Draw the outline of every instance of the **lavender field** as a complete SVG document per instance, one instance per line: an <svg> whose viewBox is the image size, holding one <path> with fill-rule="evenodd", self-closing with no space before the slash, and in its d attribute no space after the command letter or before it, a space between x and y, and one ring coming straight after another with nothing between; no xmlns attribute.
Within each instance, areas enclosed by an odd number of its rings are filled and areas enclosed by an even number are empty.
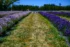
<svg viewBox="0 0 70 47"><path fill-rule="evenodd" d="M70 0L0 0L0 47L70 47Z"/></svg>
<svg viewBox="0 0 70 47"><path fill-rule="evenodd" d="M54 12L50 11L52 12L44 11L39 12L41 11L0 11L0 17L1 15L0 20L0 47L69 47L70 45L70 18L69 20L70 16L70 13L68 12L55 12L57 11Z"/></svg>

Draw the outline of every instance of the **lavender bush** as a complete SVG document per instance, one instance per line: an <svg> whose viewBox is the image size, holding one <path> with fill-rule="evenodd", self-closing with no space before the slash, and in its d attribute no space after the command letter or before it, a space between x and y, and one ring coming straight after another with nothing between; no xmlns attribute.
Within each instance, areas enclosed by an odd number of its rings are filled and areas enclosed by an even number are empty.
<svg viewBox="0 0 70 47"><path fill-rule="evenodd" d="M70 17L70 12L49 12L49 13L61 16Z"/></svg>
<svg viewBox="0 0 70 47"><path fill-rule="evenodd" d="M4 17L4 16L7 16L7 15L12 15L12 14L19 13L20 11L0 11L0 18ZM21 11L22 12L22 11Z"/></svg>

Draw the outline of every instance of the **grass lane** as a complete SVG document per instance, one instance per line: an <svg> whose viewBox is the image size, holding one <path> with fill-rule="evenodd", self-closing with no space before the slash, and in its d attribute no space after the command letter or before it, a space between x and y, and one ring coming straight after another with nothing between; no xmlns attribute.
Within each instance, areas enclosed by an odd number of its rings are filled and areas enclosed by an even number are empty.
<svg viewBox="0 0 70 47"><path fill-rule="evenodd" d="M16 27L14 27L15 29L11 31L11 34L9 36L5 37L5 41L4 42L0 44L0 47L68 47L66 43L64 38L60 36L57 30L49 21L39 14L37 13L31 13L30 15L25 18L19 23L18 23Z"/></svg>

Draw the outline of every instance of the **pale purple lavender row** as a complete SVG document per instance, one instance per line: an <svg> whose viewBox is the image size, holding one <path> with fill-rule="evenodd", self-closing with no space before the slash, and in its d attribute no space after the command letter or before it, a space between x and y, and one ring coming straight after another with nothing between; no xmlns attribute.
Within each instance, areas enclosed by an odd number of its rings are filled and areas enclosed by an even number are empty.
<svg viewBox="0 0 70 47"><path fill-rule="evenodd" d="M50 12L48 13L59 15L70 17L70 12Z"/></svg>
<svg viewBox="0 0 70 47"><path fill-rule="evenodd" d="M20 11L0 11L0 18L5 17L3 16L10 15L15 13L19 13ZM23 11L21 11L21 12L22 12Z"/></svg>
<svg viewBox="0 0 70 47"><path fill-rule="evenodd" d="M27 15L29 12L25 11L27 12L22 12L11 15L6 16L2 18L0 18L0 34L5 31L9 28L19 20L23 17Z"/></svg>
<svg viewBox="0 0 70 47"><path fill-rule="evenodd" d="M70 22L65 20L66 19L63 19L53 14L50 14L46 12L40 12L40 14L41 14L45 17L49 19L57 28L58 30L64 33L64 35L69 36L70 36Z"/></svg>
<svg viewBox="0 0 70 47"><path fill-rule="evenodd" d="M8 14L20 12L20 11L0 11L0 15L8 15ZM23 11L21 11L21 12L22 12Z"/></svg>

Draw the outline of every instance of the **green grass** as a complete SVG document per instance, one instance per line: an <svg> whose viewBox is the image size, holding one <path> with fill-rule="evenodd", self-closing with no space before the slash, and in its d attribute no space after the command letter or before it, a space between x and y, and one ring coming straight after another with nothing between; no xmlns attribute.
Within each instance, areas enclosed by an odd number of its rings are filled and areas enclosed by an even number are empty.
<svg viewBox="0 0 70 47"><path fill-rule="evenodd" d="M46 19L41 15L37 13L31 13L31 14L18 23L17 26L14 27L14 30L12 30L10 35L5 37L4 40L4 42L0 44L0 47L68 47L66 43L64 38L60 36L60 35L57 29Z"/></svg>

